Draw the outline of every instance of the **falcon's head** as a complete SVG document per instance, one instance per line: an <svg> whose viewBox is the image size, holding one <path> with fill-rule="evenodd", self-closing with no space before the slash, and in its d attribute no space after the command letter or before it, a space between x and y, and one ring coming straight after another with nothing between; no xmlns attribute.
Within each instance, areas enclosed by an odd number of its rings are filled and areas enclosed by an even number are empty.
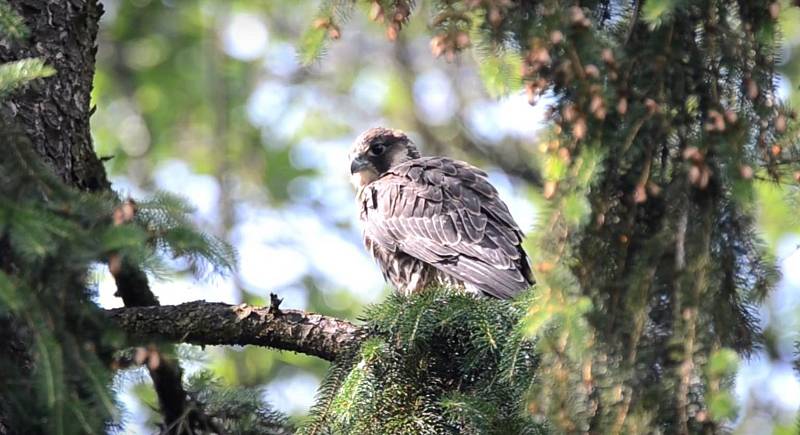
<svg viewBox="0 0 800 435"><path fill-rule="evenodd" d="M403 131L378 127L366 131L357 138L349 155L351 163L350 170L352 183L358 189L374 181L391 168L401 163L420 157L419 151Z"/></svg>

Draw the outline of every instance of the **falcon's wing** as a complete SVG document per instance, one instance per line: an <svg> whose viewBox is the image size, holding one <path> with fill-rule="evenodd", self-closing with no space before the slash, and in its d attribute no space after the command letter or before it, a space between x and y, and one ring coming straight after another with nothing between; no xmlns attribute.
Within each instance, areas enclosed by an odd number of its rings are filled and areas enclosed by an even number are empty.
<svg viewBox="0 0 800 435"><path fill-rule="evenodd" d="M406 162L391 169L388 173L366 187L361 194L365 236L377 242L390 251L400 250L472 285L489 295L506 299L528 287L533 282L527 256L521 247L522 233L495 189L487 180L486 173L466 163L439 157L426 157Z"/></svg>

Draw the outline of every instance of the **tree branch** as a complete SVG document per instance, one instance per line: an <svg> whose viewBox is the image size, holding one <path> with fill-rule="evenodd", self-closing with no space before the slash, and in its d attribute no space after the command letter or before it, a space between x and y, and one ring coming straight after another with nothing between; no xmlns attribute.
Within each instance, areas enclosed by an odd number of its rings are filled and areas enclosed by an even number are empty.
<svg viewBox="0 0 800 435"><path fill-rule="evenodd" d="M255 307L244 304L240 305L195 301L171 306L130 307L107 310L108 317L133 339L147 342L155 339L173 342L181 342L199 345L259 345L311 355L333 362L346 348L363 338L361 327L347 321L300 310L279 310L275 304L268 308Z"/></svg>

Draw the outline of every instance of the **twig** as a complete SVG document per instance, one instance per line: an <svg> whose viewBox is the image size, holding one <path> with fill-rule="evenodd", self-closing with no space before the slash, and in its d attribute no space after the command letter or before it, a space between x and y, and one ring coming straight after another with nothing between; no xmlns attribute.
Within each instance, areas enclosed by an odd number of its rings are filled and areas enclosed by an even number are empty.
<svg viewBox="0 0 800 435"><path fill-rule="evenodd" d="M273 314L274 315L278 315L282 314L280 308L279 309L281 302L282 304L283 299L279 298L276 294L272 293L270 293L270 304L269 313Z"/></svg>

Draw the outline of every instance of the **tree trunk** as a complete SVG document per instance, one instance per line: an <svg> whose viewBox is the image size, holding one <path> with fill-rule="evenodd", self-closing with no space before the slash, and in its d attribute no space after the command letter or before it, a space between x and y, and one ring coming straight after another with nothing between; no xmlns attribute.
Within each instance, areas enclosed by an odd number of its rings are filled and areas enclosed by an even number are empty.
<svg viewBox="0 0 800 435"><path fill-rule="evenodd" d="M104 168L94 152L89 128L90 108L90 96L94 74L96 48L95 44L102 7L96 0L59 1L43 0L8 0L9 4L23 17L30 32L28 38L12 41L0 40L0 63L35 57L41 58L46 64L55 68L57 72L53 77L35 82L0 102L0 116L26 133L36 153L46 165L66 183L83 190L100 190L110 188ZM1 320L0 350L17 362L23 373L30 371L30 355L20 334L24 334L10 317ZM0 405L0 435L15 433ZM0 255L0 270L11 271L14 261L6 255Z"/></svg>
<svg viewBox="0 0 800 435"><path fill-rule="evenodd" d="M0 105L0 112L4 117L11 118L29 137L37 154L64 182L84 190L102 190L110 187L104 168L94 152L88 123L91 115L90 97L94 75L98 23L103 7L95 0L56 1L48 0L10 0L9 4L24 18L30 32L27 38L9 43L0 43L0 63L34 57L38 57L58 71L55 76L41 80L14 94Z"/></svg>
<svg viewBox="0 0 800 435"><path fill-rule="evenodd" d="M23 17L30 32L26 39L10 42L0 41L0 63L35 57L42 59L46 64L56 69L56 75L33 83L23 90L17 92L0 105L0 117L11 122L28 136L35 152L48 167L67 184L84 191L103 191L111 188L101 161L94 152L89 123L93 110L89 107L95 68L96 41L102 6L97 0L10 0L9 4ZM197 412L187 413L185 407L186 392L181 382L181 370L177 362L170 357L171 351L163 352L153 348L147 363L158 397L164 419L165 433L176 434L191 433L193 427L202 427L205 417ZM135 267L123 261L123 267L114 275L118 294L128 306L159 305L149 287L146 275ZM18 361L27 361L27 350L18 346L23 340L6 334L0 335L0 351L21 352L13 358ZM0 406L0 435L14 430L4 423L2 403ZM0 269L6 269L14 260L0 257ZM177 424L184 419L188 420L186 424Z"/></svg>

